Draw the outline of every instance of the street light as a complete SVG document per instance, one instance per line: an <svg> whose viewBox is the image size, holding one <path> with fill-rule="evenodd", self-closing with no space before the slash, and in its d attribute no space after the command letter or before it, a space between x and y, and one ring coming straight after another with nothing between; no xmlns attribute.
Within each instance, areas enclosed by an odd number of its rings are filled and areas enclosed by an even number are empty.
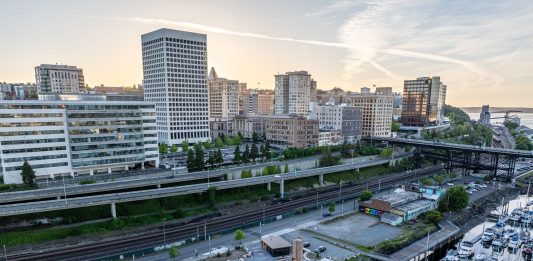
<svg viewBox="0 0 533 261"><path fill-rule="evenodd" d="M65 201L65 205L68 205L68 203L66 191L66 187L64 177L64 175L62 175L63 186L64 194Z"/></svg>

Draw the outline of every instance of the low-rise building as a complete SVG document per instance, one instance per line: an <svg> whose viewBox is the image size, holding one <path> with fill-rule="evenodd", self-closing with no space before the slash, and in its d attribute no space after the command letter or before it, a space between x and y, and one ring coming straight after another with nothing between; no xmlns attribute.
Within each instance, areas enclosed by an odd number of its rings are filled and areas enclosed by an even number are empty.
<svg viewBox="0 0 533 261"><path fill-rule="evenodd" d="M292 246L288 241L284 239L280 236L272 235L268 236L263 236L260 241L261 246L272 256L275 257L283 256L287 256L291 254Z"/></svg>
<svg viewBox="0 0 533 261"><path fill-rule="evenodd" d="M349 96L352 106L362 107L362 136L369 137L367 136L391 137L391 129L393 114L393 101L392 88L388 87L378 87L374 93L370 92L370 88L361 88L361 93L351 93Z"/></svg>
<svg viewBox="0 0 533 261"><path fill-rule="evenodd" d="M343 143L343 138L340 131L336 130L331 130L327 131L321 130L319 132L319 141L318 146L337 145L338 145Z"/></svg>
<svg viewBox="0 0 533 261"><path fill-rule="evenodd" d="M319 136L319 121L300 116L272 115L270 116L262 116L264 124L266 138L272 146L276 146L281 148L298 147L305 147L318 146Z"/></svg>
<svg viewBox="0 0 533 261"><path fill-rule="evenodd" d="M327 131L340 131L343 141L350 143L354 143L360 140L361 136L362 107L348 106L345 104L335 105L333 99L330 102L323 106L313 106L313 108L309 115L309 119L315 119L319 121L319 129Z"/></svg>
<svg viewBox="0 0 533 261"><path fill-rule="evenodd" d="M145 164L159 166L159 160L155 113L155 108L153 104L142 101L142 96L137 96L139 100L132 100L134 97L82 95L42 95L40 100L18 100L0 101L0 154L2 175L4 183L22 183L21 170L24 161L28 161L38 178L53 177L57 175L70 175L87 174L92 175L99 172L111 172L117 169L122 170L137 167L144 168Z"/></svg>

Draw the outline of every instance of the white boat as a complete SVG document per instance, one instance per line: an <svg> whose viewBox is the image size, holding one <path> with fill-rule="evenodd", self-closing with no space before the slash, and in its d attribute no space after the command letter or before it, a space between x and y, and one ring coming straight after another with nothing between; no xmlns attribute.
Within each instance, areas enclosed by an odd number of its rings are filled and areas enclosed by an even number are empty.
<svg viewBox="0 0 533 261"><path fill-rule="evenodd" d="M533 200L531 201L530 201L525 205L528 206L532 206L533 204Z"/></svg>
<svg viewBox="0 0 533 261"><path fill-rule="evenodd" d="M494 238L494 229L492 228L486 228L482 236L482 241L485 242L489 242L493 240Z"/></svg>
<svg viewBox="0 0 533 261"><path fill-rule="evenodd" d="M456 251L449 249L451 250L448 250L445 257L440 260L442 261L457 261L461 260L459 258L455 252Z"/></svg>
<svg viewBox="0 0 533 261"><path fill-rule="evenodd" d="M530 233L529 229L525 228L527 229L522 229L521 233L520 234L520 239L525 243L529 241L530 239Z"/></svg>
<svg viewBox="0 0 533 261"><path fill-rule="evenodd" d="M509 218L509 220L515 222L519 222L521 218L523 213L521 212L523 211L519 208L517 208L513 210Z"/></svg>
<svg viewBox="0 0 533 261"><path fill-rule="evenodd" d="M512 249L518 249L522 244L522 240L521 240L519 235L517 234L513 234L509 242L508 247Z"/></svg>
<svg viewBox="0 0 533 261"><path fill-rule="evenodd" d="M522 216L521 218L521 222L528 225L533 221L533 211L525 211Z"/></svg>
<svg viewBox="0 0 533 261"><path fill-rule="evenodd" d="M461 242L459 249L458 254L460 258L463 258L472 256L474 253L474 243L469 241L465 241L467 240Z"/></svg>
<svg viewBox="0 0 533 261"><path fill-rule="evenodd" d="M501 234L496 234L492 242L493 251L498 251L495 249L504 248L502 247L507 247L509 239L504 236Z"/></svg>

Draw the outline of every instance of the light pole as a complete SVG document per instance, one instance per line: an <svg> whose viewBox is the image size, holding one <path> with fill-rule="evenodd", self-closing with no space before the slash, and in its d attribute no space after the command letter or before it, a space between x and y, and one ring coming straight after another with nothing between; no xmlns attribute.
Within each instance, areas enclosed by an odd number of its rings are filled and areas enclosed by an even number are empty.
<svg viewBox="0 0 533 261"><path fill-rule="evenodd" d="M378 193L380 193L381 185L381 177L378 181Z"/></svg>
<svg viewBox="0 0 533 261"><path fill-rule="evenodd" d="M210 182L210 171L208 167L208 170L207 175L208 173L207 178L207 187L209 190Z"/></svg>
<svg viewBox="0 0 533 261"><path fill-rule="evenodd" d="M165 247L166 243L166 219L164 220L163 229L163 237L164 241L163 244Z"/></svg>
<svg viewBox="0 0 533 261"><path fill-rule="evenodd" d="M339 201L338 199L339 203L340 204L341 204L341 200L342 188L342 181L340 181L339 184Z"/></svg>
<svg viewBox="0 0 533 261"><path fill-rule="evenodd" d="M316 208L318 211L318 197L319 193L317 191L316 196Z"/></svg>
<svg viewBox="0 0 533 261"><path fill-rule="evenodd" d="M6 247L4 243L3 247L4 251L4 256L6 261L8 260L7 255Z"/></svg>

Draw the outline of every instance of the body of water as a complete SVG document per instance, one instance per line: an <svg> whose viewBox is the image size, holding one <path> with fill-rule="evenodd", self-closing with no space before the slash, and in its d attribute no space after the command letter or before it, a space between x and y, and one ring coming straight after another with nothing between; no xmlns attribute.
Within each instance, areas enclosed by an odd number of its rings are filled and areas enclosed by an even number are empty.
<svg viewBox="0 0 533 261"><path fill-rule="evenodd" d="M513 113L510 115L516 115L521 118L521 124L530 128L533 129L533 113ZM479 111L478 113L467 113L472 120L478 120L480 116L480 115ZM503 121L503 117L502 119L492 119L491 122L492 124L496 124L500 123L500 125ZM502 113L498 113L496 114L492 114L491 117L502 117L505 115Z"/></svg>

